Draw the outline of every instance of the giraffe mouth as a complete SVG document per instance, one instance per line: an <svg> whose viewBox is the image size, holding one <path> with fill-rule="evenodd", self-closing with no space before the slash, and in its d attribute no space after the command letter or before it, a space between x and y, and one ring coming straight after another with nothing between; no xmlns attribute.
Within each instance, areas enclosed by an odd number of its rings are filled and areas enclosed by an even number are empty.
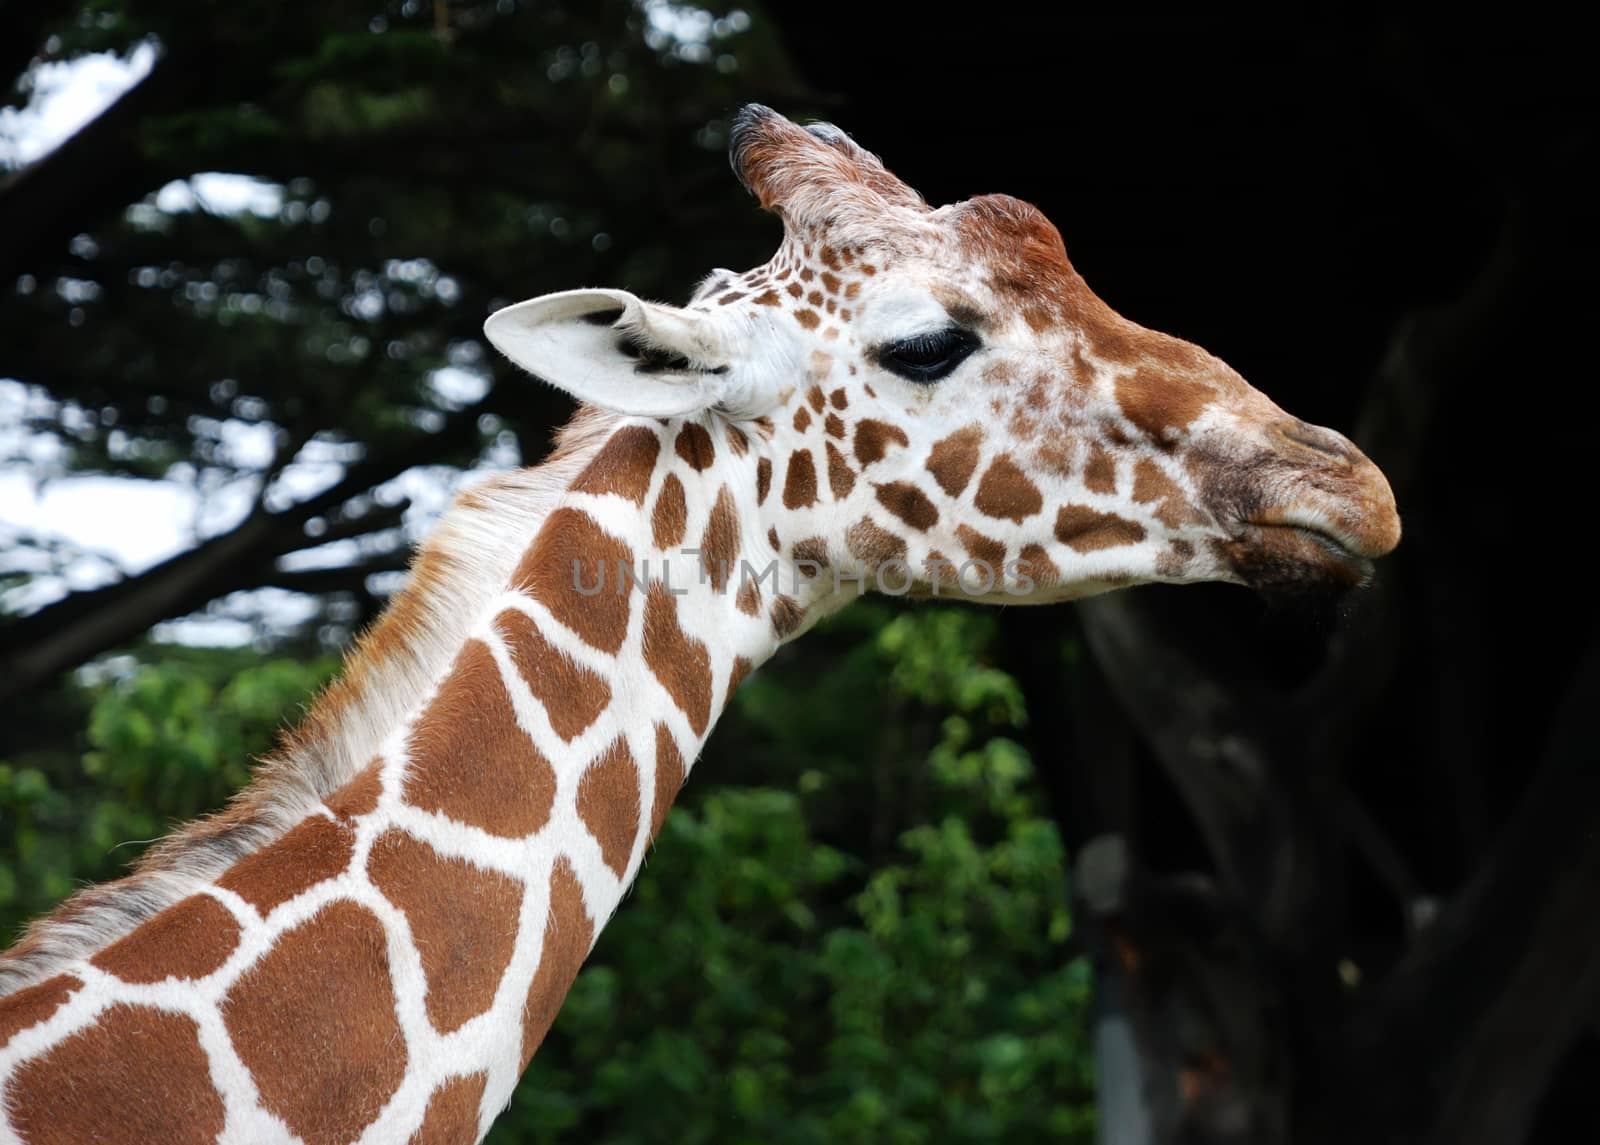
<svg viewBox="0 0 1600 1145"><path fill-rule="evenodd" d="M1259 520L1246 522L1239 537L1221 544L1221 549L1231 567L1250 588L1266 592L1340 592L1363 587L1373 578L1373 559L1352 544L1351 540L1321 526L1296 522Z"/></svg>

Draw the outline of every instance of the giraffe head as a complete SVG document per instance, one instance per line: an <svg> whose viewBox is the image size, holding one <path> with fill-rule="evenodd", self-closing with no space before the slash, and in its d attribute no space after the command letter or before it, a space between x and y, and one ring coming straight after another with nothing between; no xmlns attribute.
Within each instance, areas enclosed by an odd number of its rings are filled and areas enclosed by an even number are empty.
<svg viewBox="0 0 1600 1145"><path fill-rule="evenodd" d="M1397 509L1383 474L1342 435L1294 419L1204 349L1124 320L1093 294L1072 267L1057 229L1031 204L993 194L935 209L841 131L824 123L802 128L764 107L750 106L734 122L730 151L735 174L785 225L784 241L769 263L744 273L715 270L683 309L654 304L617 290L571 291L521 303L491 316L486 334L511 359L591 404L624 414L729 423L751 449L760 523L745 522L746 537L764 535L781 556L874 573L889 591L958 592L1002 602L1060 601L1136 582L1220 580L1266 589L1357 585L1400 538Z"/></svg>

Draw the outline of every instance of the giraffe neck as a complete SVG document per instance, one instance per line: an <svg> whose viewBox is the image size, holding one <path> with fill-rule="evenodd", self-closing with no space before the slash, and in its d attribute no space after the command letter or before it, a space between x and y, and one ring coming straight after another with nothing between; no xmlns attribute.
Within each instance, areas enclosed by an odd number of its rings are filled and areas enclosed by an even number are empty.
<svg viewBox="0 0 1600 1145"><path fill-rule="evenodd" d="M162 1110L148 1109L152 1131L181 1098L201 1127L243 1139L404 1140L422 1124L471 1140L485 1132L545 1034L592 943L631 881L676 792L734 687L798 625L809 599L758 523L760 443L713 417L697 423L620 419L545 515L507 583L469 612L448 669L363 768L288 831L124 937L0 1003L0 1084L13 1129L68 1119L89 1139L105 1118L137 1122L128 1091L161 1093ZM43 1020L9 1034L6 1006ZM62 1074L75 1075L73 1108L62 1106ZM765 581L739 576L744 565L769 572ZM93 1063L125 1062L107 1073Z"/></svg>

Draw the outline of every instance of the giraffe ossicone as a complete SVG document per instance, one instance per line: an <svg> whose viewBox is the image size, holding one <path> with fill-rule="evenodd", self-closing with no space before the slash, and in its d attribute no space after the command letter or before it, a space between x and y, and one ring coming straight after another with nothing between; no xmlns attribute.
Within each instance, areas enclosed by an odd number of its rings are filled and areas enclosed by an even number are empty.
<svg viewBox="0 0 1600 1145"><path fill-rule="evenodd" d="M934 209L835 127L798 125L755 105L736 117L730 149L737 176L786 226L779 252L761 268L712 274L683 308L650 303L621 290L566 291L509 307L488 319L486 336L514 362L586 403L544 466L499 476L465 494L424 546L405 589L300 726L229 808L157 845L127 879L78 893L0 959L0 1136L18 1140L477 1141L505 1105L733 690L783 643L868 589L1044 604L1138 583L1221 580L1269 589L1354 586L1399 539L1399 519L1384 476L1341 435L1294 420L1202 349L1122 320L1073 271L1058 233L1034 207L997 195Z"/></svg>

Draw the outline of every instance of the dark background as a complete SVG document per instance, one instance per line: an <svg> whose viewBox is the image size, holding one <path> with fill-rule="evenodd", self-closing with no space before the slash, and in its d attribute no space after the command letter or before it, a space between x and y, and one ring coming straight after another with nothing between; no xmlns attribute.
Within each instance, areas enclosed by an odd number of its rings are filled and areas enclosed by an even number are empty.
<svg viewBox="0 0 1600 1145"><path fill-rule="evenodd" d="M240 408L208 387L221 375L262 396L284 450L314 440L357 444L351 475L303 512L264 506L235 532L236 546L108 589L76 594L0 629L12 756L51 776L65 803L92 798L69 770L86 745L64 738L95 700L62 683L66 669L121 648L161 662L143 635L154 624L262 584L320 594L320 625L258 646L309 663L382 606L381 575L403 564L402 507L366 490L409 464L468 464L496 433L511 432L530 462L566 411L559 397L500 382L468 411L430 407L417 378L460 353L493 303L591 282L679 300L706 269L764 261L779 233L733 185L720 152L729 115L748 98L839 123L935 204L998 190L1036 202L1060 227L1073 262L1100 297L1137 322L1200 342L1296 416L1350 433L1392 478L1406 528L1401 547L1358 598L1285 608L1221 586L1136 590L1081 607L967 618L964 671L1014 680L1028 716L1007 730L1032 759L1028 789L1076 868L1073 940L1026 957L1095 966L1095 1008L1062 1028L1129 1030L1134 1053L1098 1057L1103 1120L1130 1141L1577 1142L1600 1130L1600 761L1589 719L1600 692L1600 650L1589 594L1595 122L1587 40L1523 10L1477 21L1357 11L1266 16L1079 7L1049 16L1017 6L947 10L825 1L760 9L722 41L736 71L694 60L661 66L630 5L393 7L379 36L365 4L244 6L191 19L151 4L104 5L118 20L88 27L69 4L4 9L12 71L63 21L57 55L156 36L169 52L117 121L0 188L0 279L100 278L86 343L66 297L33 288L0 305L0 371L94 410L162 393L165 408ZM940 689L903 680L886 609L803 642L713 740L696 783L794 786L809 764L856 778L808 811L813 836L878 869L905 833L941 813L918 774L952 710L980 720ZM338 266L327 305L361 288L353 269L418 256L456 277L460 300L389 307L367 335L410 347L358 377L324 354L301 363L309 310L241 336L149 296L228 273L235 283L281 274L289 298L312 297L311 249ZM128 202L198 169L253 172L334 204L331 222L289 233L190 215L155 242L115 221ZM73 469L139 475L212 448L191 420L143 414L151 456L130 462L98 435L39 420L37 432L75 433ZM856 664L870 682L835 729L796 746L800 716L773 715L871 642L889 659ZM965 1121L907 1099L894 1125L942 1140L1082 1132L1056 1121ZM561 45L627 54L634 87L610 104L597 92L613 62L561 87ZM367 539L349 571L306 574L282 559L333 532ZM369 96L426 90L435 103L413 119L322 98L347 87ZM154 292L122 287L129 267L172 268ZM166 813L191 814L228 788L227 774ZM405 403L439 416L398 425L374 409ZM886 1035L887 1065L911 1070L909 1045ZM1066 1093L1075 1085L1047 1071L1018 1085ZM584 1131L624 1139L613 1111ZM15 911L39 910L53 897L16 892ZM345 307L329 319L344 337L362 326ZM69 822L21 812L45 836ZM539 230L560 209L576 236ZM738 1137L713 1116L705 1140ZM16 559L19 581L49 567ZM824 912L855 900L833 886ZM554 203L530 224L524 202Z"/></svg>

